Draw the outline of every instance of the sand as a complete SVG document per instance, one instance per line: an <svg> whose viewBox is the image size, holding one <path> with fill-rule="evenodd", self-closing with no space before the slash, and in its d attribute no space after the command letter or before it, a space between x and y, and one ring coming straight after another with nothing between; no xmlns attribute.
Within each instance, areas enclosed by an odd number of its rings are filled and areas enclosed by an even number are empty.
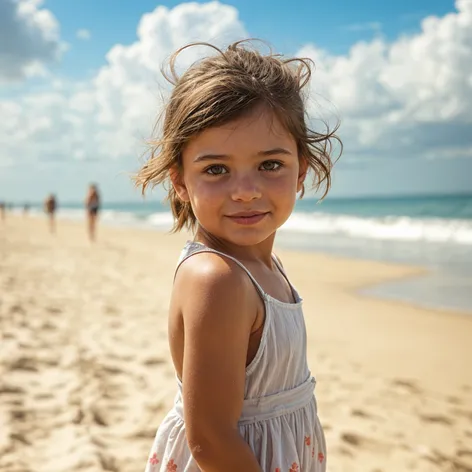
<svg viewBox="0 0 472 472"><path fill-rule="evenodd" d="M143 470L156 428L172 403L176 387L167 342L167 308L175 263L186 235L171 236L152 231L124 228L100 227L98 243L92 245L86 240L83 222L59 222L57 235L50 235L42 218L9 217L0 227L0 472L89 472L108 471L131 472ZM375 283L420 274L419 268L279 250L290 277L303 296L309 341L309 365L316 377L319 414L325 429L328 445L328 470L332 472L472 471L472 316L420 308L406 304L358 296L356 289Z"/></svg>

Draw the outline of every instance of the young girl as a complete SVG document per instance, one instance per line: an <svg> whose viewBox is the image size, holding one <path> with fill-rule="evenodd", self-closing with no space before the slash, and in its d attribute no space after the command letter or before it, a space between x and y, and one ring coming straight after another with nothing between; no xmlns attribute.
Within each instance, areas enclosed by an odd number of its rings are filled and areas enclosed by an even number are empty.
<svg viewBox="0 0 472 472"><path fill-rule="evenodd" d="M280 261L272 252L276 230L290 217L299 191L303 194L305 177L311 167L317 185L324 182L329 190L331 164L330 151L334 133L318 134L307 128L301 90L310 78L310 61L299 59L285 60L279 56L261 54L238 42L191 66L180 79L174 76L174 88L165 112L161 138L156 142L150 159L137 175L137 183L144 188L170 179L169 198L175 219L175 229L192 228L195 238L184 247L176 272L169 316L170 347L177 378L178 390L174 406L158 429L145 472L169 471L244 472L317 472L326 470L326 446L314 396L315 381L308 368L306 356L306 335L300 296L290 283ZM178 52L170 59L173 73L175 61Z"/></svg>

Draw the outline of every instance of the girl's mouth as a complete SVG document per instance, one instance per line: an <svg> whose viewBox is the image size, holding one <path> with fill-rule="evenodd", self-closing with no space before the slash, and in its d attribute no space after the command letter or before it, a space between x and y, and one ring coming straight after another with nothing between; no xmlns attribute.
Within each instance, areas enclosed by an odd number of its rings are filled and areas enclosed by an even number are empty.
<svg viewBox="0 0 472 472"><path fill-rule="evenodd" d="M232 221L238 224L245 225L252 225L257 223L264 219L268 214L268 212L241 212L226 216L232 220Z"/></svg>

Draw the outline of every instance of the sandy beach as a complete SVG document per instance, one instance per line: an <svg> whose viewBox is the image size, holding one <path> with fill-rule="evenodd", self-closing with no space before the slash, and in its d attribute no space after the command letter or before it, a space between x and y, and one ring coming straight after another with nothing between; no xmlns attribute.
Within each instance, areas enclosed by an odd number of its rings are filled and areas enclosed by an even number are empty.
<svg viewBox="0 0 472 472"><path fill-rule="evenodd" d="M176 385L167 342L167 309L175 264L187 235L167 235L156 231L100 226L97 244L88 243L83 222L59 221L57 235L50 235L43 218L10 216L0 226L0 472L134 472L143 470L155 431L173 401ZM404 303L375 299L357 294L357 289L376 283L418 275L422 268L339 258L325 255L277 250L290 277L303 297L309 342L309 366L316 377L319 414L327 435L329 472L472 471L472 315L413 307Z"/></svg>

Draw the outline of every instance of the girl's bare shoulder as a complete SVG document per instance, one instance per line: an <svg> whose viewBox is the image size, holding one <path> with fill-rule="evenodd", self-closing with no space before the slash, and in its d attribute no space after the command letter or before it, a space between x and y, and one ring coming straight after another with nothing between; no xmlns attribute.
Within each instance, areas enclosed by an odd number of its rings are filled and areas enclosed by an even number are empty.
<svg viewBox="0 0 472 472"><path fill-rule="evenodd" d="M208 312L220 311L228 311L222 309L230 303L237 303L240 308L247 308L251 312L260 305L260 300L251 280L242 267L232 260L221 255L209 252L202 252L191 256L182 263L176 273L172 295L172 304L174 308L178 307L185 317L186 312L193 312L192 307L208 308Z"/></svg>

